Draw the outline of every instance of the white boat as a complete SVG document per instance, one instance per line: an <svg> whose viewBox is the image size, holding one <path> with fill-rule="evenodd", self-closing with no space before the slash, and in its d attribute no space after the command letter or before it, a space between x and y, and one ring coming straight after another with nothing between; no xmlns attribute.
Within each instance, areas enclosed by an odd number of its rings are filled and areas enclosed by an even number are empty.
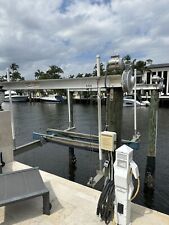
<svg viewBox="0 0 169 225"><path fill-rule="evenodd" d="M48 95L50 96L41 97L39 98L41 102L45 102L58 103L62 103L64 100L62 96L56 95Z"/></svg>
<svg viewBox="0 0 169 225"><path fill-rule="evenodd" d="M15 92L16 91L11 91L11 94L12 102L27 102L28 100L28 95L20 95ZM5 102L9 102L9 91L5 91L4 103Z"/></svg>
<svg viewBox="0 0 169 225"><path fill-rule="evenodd" d="M127 95L123 97L123 106L132 106L133 108L134 104L135 100L134 101L134 96L132 95ZM147 99L146 101L140 100L140 102L137 98L136 102L136 106L149 106L150 104L150 103Z"/></svg>

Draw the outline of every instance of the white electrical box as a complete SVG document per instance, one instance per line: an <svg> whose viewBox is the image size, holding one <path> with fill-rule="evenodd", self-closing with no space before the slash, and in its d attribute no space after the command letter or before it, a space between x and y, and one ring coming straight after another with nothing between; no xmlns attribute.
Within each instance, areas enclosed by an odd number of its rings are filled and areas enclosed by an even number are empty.
<svg viewBox="0 0 169 225"><path fill-rule="evenodd" d="M132 175L131 171L132 169L135 173L136 178L137 177L139 173L137 170L137 165L132 161L133 159L133 149L127 146L128 145L124 145L116 149L116 160L114 164L114 172L115 192L115 211L114 209L115 215L115 220L116 224L121 225L131 225L131 198L133 191L134 187L133 189Z"/></svg>
<svg viewBox="0 0 169 225"><path fill-rule="evenodd" d="M114 151L116 147L117 135L115 132L106 131L102 131L104 132L101 132L101 149L103 150L110 151Z"/></svg>

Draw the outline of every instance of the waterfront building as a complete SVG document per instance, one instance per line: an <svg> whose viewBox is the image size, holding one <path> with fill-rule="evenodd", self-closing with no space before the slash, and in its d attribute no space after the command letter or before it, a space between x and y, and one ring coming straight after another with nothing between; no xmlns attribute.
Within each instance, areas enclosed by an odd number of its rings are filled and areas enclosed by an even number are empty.
<svg viewBox="0 0 169 225"><path fill-rule="evenodd" d="M142 76L143 83L147 84L151 84L153 83L152 78L154 75L158 76L163 79L164 88L163 89L160 93L160 98L169 99L169 63L164 63L162 64L152 64L148 65L146 71L144 73L143 78ZM150 91L146 91L146 96L150 96Z"/></svg>

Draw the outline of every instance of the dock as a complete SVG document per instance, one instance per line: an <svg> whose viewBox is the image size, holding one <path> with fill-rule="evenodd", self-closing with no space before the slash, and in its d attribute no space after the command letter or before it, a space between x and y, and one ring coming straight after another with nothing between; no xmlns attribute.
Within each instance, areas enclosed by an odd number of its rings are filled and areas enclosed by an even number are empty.
<svg viewBox="0 0 169 225"><path fill-rule="evenodd" d="M99 151L99 171L103 171L103 163L102 150L112 151L105 154L109 160L106 164L112 169L113 167L113 152L116 147L118 152L122 142L121 134L123 91L130 92L133 87L132 76L129 70L124 70L123 79L121 83L121 76L117 75L109 76L104 78L99 76L99 57L97 57L98 78L85 78L83 83L81 79L50 80L40 81L10 82L3 83L2 89L28 90L39 89L67 89L68 95L68 107L69 123L68 129L62 131L54 129L48 129L46 134L34 133L35 141L19 147L15 149L15 136L12 112L1 112L0 126L7 129L0 129L0 133L1 139L0 143L1 151L1 171L3 180L0 192L3 201L0 208L0 225L11 225L15 224L22 225L33 225L37 224L50 225L78 225L88 224L90 225L105 224L96 214L97 205L101 192L43 171L38 171L38 175L41 179L36 188L36 190L32 188L37 181L36 176L32 180L25 178L23 170L27 170L29 166L14 161L14 156L30 149L31 146L36 147L44 142L49 141L69 146L69 160L72 164L76 162L76 158L74 152L74 147L80 147L84 149L92 147L94 150ZM111 188L114 187L112 183L114 178L115 193L115 209L119 224L127 224L138 225L169 225L169 216L159 212L134 204L131 207L130 195L127 195L131 189L132 179L131 169L138 182L137 188L139 188L139 173L137 170L137 165L127 156L132 156L133 149L129 149L124 146L125 151L120 150L119 157L119 164L120 170L119 174L123 174L121 168L128 175L125 177L121 176L112 176L112 170L105 170L105 175L111 178ZM98 135L90 135L70 131L76 126L74 126L73 119L72 94L69 89L76 89L79 87L89 89L98 89ZM108 93L108 105L106 126L109 132L115 132L115 135L109 135L110 139L111 149L101 145L101 135L102 131L101 124L101 98L100 89L105 87L105 83ZM151 129L154 132L149 132L152 138L153 152L154 159L156 155L155 143L156 133L156 122L155 118L156 108L152 105L152 110L150 116L152 118ZM19 182L12 175L8 184L9 175L18 174ZM120 190L118 194L116 187L121 187L124 192ZM110 210L110 205L107 204L106 209ZM39 184L43 184L43 188L39 188ZM110 192L112 198L113 193L112 188ZM153 89L157 95L159 91ZM109 223L115 225L114 220ZM137 130L135 125L135 137ZM109 168L105 164L104 168ZM22 192L19 190L23 186ZM112 204L114 199L110 199ZM30 199L33 195L34 199ZM35 169L35 168L29 170L31 171ZM22 170L19 172L15 171Z"/></svg>
<svg viewBox="0 0 169 225"><path fill-rule="evenodd" d="M42 214L42 198L40 197L8 205L5 207L0 207L0 225L13 225L15 224L20 225L75 225L102 225L106 224L96 216L96 211L97 203L101 192L90 188L73 182L49 173L42 171L40 171L42 178L50 192L52 207L50 216ZM132 225L169 225L169 216L159 212L134 204L132 204ZM29 166L14 161L7 164L4 172L8 172L13 171L29 168ZM113 222L109 224L113 224Z"/></svg>

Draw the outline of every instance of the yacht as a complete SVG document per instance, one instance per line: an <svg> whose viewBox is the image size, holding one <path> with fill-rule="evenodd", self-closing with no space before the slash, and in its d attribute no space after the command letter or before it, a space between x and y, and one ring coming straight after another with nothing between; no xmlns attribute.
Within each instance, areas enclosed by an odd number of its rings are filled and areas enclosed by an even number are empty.
<svg viewBox="0 0 169 225"><path fill-rule="evenodd" d="M28 95L20 95L16 93L18 92L12 91L11 90L11 94L12 102L27 102L28 100ZM5 102L9 102L9 91L5 91L4 103Z"/></svg>
<svg viewBox="0 0 169 225"><path fill-rule="evenodd" d="M57 103L62 103L64 100L62 96L56 95L48 95L50 96L40 97L40 101L42 102Z"/></svg>

